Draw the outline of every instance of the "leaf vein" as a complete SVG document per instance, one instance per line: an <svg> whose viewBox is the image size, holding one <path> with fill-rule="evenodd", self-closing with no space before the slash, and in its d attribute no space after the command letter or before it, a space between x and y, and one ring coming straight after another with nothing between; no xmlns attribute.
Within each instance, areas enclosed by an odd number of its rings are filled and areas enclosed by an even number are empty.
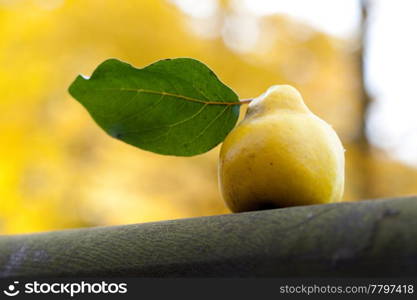
<svg viewBox="0 0 417 300"><path fill-rule="evenodd" d="M193 142L202 136L207 130L209 128L213 125L215 121L221 117L230 107L231 106L228 106L220 112L216 117L211 120L205 128L193 139L188 143L191 143Z"/></svg>
<svg viewBox="0 0 417 300"><path fill-rule="evenodd" d="M103 88L98 90L108 90L129 91L135 91L138 93L152 94L169 96L172 97L182 99L188 101L194 102L211 105L227 105L225 106L239 105L242 103L238 102L228 102L208 101L199 99L183 95L162 91L158 91L146 89L128 88Z"/></svg>
<svg viewBox="0 0 417 300"><path fill-rule="evenodd" d="M205 104L195 113L189 117L175 123L169 124L163 126L150 128L148 129L137 131L132 131L124 132L124 134L138 134L158 129L168 128L172 128L184 123L193 119L197 116L202 113L205 108L208 107L208 104Z"/></svg>

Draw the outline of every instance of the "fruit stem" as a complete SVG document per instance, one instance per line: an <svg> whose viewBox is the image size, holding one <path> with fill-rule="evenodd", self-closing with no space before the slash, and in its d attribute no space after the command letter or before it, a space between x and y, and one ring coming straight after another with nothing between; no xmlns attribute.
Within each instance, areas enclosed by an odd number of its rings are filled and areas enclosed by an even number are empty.
<svg viewBox="0 0 417 300"><path fill-rule="evenodd" d="M254 99L241 99L240 102L240 104L248 104Z"/></svg>

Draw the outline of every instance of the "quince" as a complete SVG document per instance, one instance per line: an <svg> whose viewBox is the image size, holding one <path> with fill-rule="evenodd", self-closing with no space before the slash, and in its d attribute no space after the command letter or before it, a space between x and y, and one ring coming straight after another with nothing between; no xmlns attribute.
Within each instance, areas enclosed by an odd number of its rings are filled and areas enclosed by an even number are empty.
<svg viewBox="0 0 417 300"><path fill-rule="evenodd" d="M219 182L222 195L229 208L234 212L302 205L321 204L341 201L344 188L344 149L340 140L336 133L330 125L312 113L305 104L299 92L293 87L286 85L276 85L268 89L266 93L251 101L244 119L226 138L221 148L219 163Z"/></svg>

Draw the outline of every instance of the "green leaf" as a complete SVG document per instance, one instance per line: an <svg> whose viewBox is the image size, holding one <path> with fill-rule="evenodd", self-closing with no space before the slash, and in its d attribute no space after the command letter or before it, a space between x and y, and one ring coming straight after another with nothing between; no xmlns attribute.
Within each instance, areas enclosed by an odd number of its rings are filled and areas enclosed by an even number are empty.
<svg viewBox="0 0 417 300"><path fill-rule="evenodd" d="M98 125L110 135L127 143L155 153L182 156L189 156L203 153L211 149L221 142L236 124L239 114L239 100L237 95L219 80L215 74L204 64L196 60L188 58L179 58L162 60L140 69L115 59L109 59L100 64L89 79L79 75L69 88L70 94L84 106Z"/></svg>

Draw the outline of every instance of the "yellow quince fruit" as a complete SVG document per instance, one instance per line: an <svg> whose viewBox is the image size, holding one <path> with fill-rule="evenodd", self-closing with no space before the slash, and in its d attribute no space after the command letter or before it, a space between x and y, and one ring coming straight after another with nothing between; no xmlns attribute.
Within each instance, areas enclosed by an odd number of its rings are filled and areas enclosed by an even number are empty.
<svg viewBox="0 0 417 300"><path fill-rule="evenodd" d="M299 92L293 87L286 85L276 85L268 89L266 93L251 101L244 119L226 138L221 148L219 163L219 182L222 195L229 208L234 212L302 205L321 204L341 201L344 188L344 149L340 140L331 126L311 112L305 104Z"/></svg>

